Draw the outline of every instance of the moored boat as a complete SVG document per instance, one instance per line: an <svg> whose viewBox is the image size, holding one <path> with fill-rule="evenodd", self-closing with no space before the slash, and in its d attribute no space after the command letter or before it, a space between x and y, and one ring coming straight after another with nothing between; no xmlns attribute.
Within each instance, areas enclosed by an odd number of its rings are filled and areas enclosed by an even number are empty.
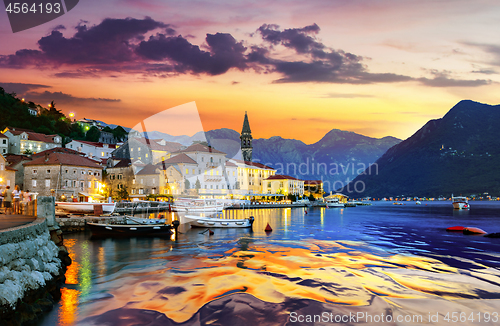
<svg viewBox="0 0 500 326"><path fill-rule="evenodd" d="M470 207L469 203L468 202L468 198L466 197L461 196L455 197L452 194L452 204L455 210L456 209L469 209Z"/></svg>
<svg viewBox="0 0 500 326"><path fill-rule="evenodd" d="M341 208L345 207L345 204L340 202L339 198L335 197L333 198L328 198L326 202L326 207L329 208Z"/></svg>
<svg viewBox="0 0 500 326"><path fill-rule="evenodd" d="M150 236L165 236L170 237L173 233L171 224L108 224L94 223L88 222L87 225L92 232L92 236L97 237L127 237Z"/></svg>
<svg viewBox="0 0 500 326"><path fill-rule="evenodd" d="M176 200L173 206L173 210L177 212L196 213L214 213L223 211L225 207L223 203L218 201L214 199L191 199L181 198Z"/></svg>
<svg viewBox="0 0 500 326"><path fill-rule="evenodd" d="M252 227L254 221L254 217L252 216L246 219L227 219L204 217L190 215L186 215L185 218L192 227L211 228L245 228Z"/></svg>
<svg viewBox="0 0 500 326"><path fill-rule="evenodd" d="M103 214L109 214L113 213L116 205L116 203L109 203L87 202L56 202L56 208L64 211L68 213L87 214L94 213L95 206L101 206L102 208Z"/></svg>

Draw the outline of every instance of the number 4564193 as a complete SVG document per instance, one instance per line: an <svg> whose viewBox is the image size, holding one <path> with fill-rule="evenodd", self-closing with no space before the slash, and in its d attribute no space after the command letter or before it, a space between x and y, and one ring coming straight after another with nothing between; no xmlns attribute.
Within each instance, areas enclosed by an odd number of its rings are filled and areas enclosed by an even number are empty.
<svg viewBox="0 0 500 326"><path fill-rule="evenodd" d="M9 3L6 8L6 12L11 13L17 14L21 13L25 14L30 13L49 13L47 14L53 13L57 14L61 12L61 3L53 3L55 4L47 3L43 4L43 3L29 5L28 3Z"/></svg>

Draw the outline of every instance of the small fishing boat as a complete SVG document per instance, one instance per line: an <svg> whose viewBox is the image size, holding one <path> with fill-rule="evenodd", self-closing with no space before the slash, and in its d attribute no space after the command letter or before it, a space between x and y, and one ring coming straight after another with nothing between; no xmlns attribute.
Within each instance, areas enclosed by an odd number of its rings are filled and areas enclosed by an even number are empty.
<svg viewBox="0 0 500 326"><path fill-rule="evenodd" d="M150 224L104 224L87 222L87 225L92 232L92 236L97 237L128 237L151 236L163 236L170 237L173 233L171 224L156 224L158 225Z"/></svg>
<svg viewBox="0 0 500 326"><path fill-rule="evenodd" d="M88 202L56 202L56 209L62 210L68 213L85 214L89 214L94 213L95 206L102 206L102 210L103 214L109 214L113 213L116 205L116 203L110 203Z"/></svg>
<svg viewBox="0 0 500 326"><path fill-rule="evenodd" d="M452 194L452 202L454 209L469 209L470 207L469 203L468 202L468 198L466 197L461 197L463 196L454 197Z"/></svg>
<svg viewBox="0 0 500 326"><path fill-rule="evenodd" d="M219 218L203 217L190 215L186 215L185 218L192 227L211 228L245 228L252 227L254 221L254 217L252 216L246 219L223 219Z"/></svg>

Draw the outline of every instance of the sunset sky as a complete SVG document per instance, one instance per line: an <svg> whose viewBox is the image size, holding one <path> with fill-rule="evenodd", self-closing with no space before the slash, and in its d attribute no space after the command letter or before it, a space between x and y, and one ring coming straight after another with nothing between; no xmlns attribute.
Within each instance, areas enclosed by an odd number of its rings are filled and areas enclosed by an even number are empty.
<svg viewBox="0 0 500 326"><path fill-rule="evenodd" d="M254 138L266 138L277 135L314 143L331 129L342 129L373 137L393 136L404 139L410 136L430 119L441 117L460 100L469 99L490 104L500 104L500 19L500 1L441 0L437 1L397 0L326 0L322 1L268 0L169 1L155 0L82 0L75 8L60 18L34 28L13 34L5 11L0 12L0 86L25 98L45 105L53 100L64 113L75 112L77 118L90 118L130 127L168 108L195 101L205 130L225 127L241 131L244 113L248 112ZM160 130L174 135L187 133L174 129Z"/></svg>

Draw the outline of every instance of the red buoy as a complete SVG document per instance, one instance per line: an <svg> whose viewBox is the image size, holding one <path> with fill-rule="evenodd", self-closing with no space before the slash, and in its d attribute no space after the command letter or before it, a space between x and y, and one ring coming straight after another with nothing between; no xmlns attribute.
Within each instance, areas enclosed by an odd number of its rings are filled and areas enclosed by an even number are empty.
<svg viewBox="0 0 500 326"><path fill-rule="evenodd" d="M462 226L452 226L454 227L450 227L446 229L446 231L451 232L464 232L462 231L466 228Z"/></svg>
<svg viewBox="0 0 500 326"><path fill-rule="evenodd" d="M309 211L305 210L305 214L308 214L308 212Z"/></svg>
<svg viewBox="0 0 500 326"><path fill-rule="evenodd" d="M209 230L209 235L214 235L214 230L213 232L210 228Z"/></svg>
<svg viewBox="0 0 500 326"><path fill-rule="evenodd" d="M265 229L265 232L272 232L272 229L270 225L269 224L268 222L267 225Z"/></svg>

